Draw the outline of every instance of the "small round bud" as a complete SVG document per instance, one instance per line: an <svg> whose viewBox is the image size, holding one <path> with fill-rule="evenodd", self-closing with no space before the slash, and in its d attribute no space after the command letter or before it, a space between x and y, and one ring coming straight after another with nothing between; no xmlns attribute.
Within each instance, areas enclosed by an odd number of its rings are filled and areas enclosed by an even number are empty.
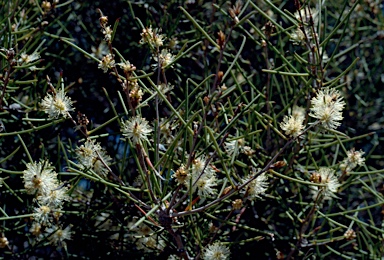
<svg viewBox="0 0 384 260"><path fill-rule="evenodd" d="M44 9L45 13L46 12L50 11L51 7L51 3L47 1L43 1L41 5L41 8Z"/></svg>
<svg viewBox="0 0 384 260"><path fill-rule="evenodd" d="M344 234L345 239L348 240L354 240L352 239L356 238L356 234L354 230L352 229L348 229Z"/></svg>
<svg viewBox="0 0 384 260"><path fill-rule="evenodd" d="M266 47L267 45L266 41L264 40L262 40L261 43L262 47Z"/></svg>
<svg viewBox="0 0 384 260"><path fill-rule="evenodd" d="M242 200L241 199L237 199L232 202L232 206L234 210L238 210L241 209L241 208L243 204Z"/></svg>
<svg viewBox="0 0 384 260"><path fill-rule="evenodd" d="M243 149L244 154L250 157L256 153L256 151L252 149L252 148L248 146L244 146Z"/></svg>
<svg viewBox="0 0 384 260"><path fill-rule="evenodd" d="M4 247L8 246L9 243L6 237L0 237L0 248L6 248Z"/></svg>
<svg viewBox="0 0 384 260"><path fill-rule="evenodd" d="M108 17L106 16L102 16L99 18L100 24L103 28L104 27L108 24Z"/></svg>
<svg viewBox="0 0 384 260"><path fill-rule="evenodd" d="M224 74L223 71L219 71L217 75L218 79L218 82L221 82L222 79Z"/></svg>
<svg viewBox="0 0 384 260"><path fill-rule="evenodd" d="M322 179L320 174L316 172L315 172L311 175L310 180L312 182L317 183L321 183Z"/></svg>

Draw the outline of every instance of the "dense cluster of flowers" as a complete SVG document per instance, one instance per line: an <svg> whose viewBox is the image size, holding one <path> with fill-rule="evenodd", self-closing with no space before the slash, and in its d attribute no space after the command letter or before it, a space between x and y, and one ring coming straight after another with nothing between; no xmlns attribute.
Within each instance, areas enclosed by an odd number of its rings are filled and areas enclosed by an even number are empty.
<svg viewBox="0 0 384 260"><path fill-rule="evenodd" d="M107 155L105 150L101 147L99 143L96 143L95 140L87 140L84 144L77 148L76 151L77 157L79 161L84 167L86 169L91 169L95 171L99 175L103 177L107 175L108 171L107 167L110 163L112 159Z"/></svg>
<svg viewBox="0 0 384 260"><path fill-rule="evenodd" d="M342 111L345 105L343 98L340 94L340 92L334 89L328 88L325 88L318 90L317 95L311 99L311 111L309 115L317 119L321 122L322 126L328 129L336 129L342 123L338 122L343 119L342 115Z"/></svg>
<svg viewBox="0 0 384 260"><path fill-rule="evenodd" d="M149 44L152 48L156 49L162 46L163 46L165 37L164 35L160 34L158 29L153 30L151 26L149 28L145 28L143 29L141 34L140 34L142 38L140 41L140 44Z"/></svg>
<svg viewBox="0 0 384 260"><path fill-rule="evenodd" d="M265 194L265 191L268 189L269 183L267 182L268 178L265 173L260 174L260 175L255 178L254 177L256 173L257 175L258 170L254 168L253 167L251 172L247 177L243 179L243 183L245 183L252 179L253 179L242 191L241 189L241 193L244 193L248 198L252 200L253 199L260 198L260 194L261 195Z"/></svg>
<svg viewBox="0 0 384 260"><path fill-rule="evenodd" d="M153 57L153 58L156 62L153 67L156 68L157 68L158 65L163 69L169 66L174 60L174 55L173 55L166 49L162 49L160 53L158 55L154 54Z"/></svg>
<svg viewBox="0 0 384 260"><path fill-rule="evenodd" d="M203 42L198 42L186 51L188 42L182 41L184 45L176 57L171 51L179 48L171 43L166 45L167 39L160 29L154 29L150 26L142 29L140 44L150 46L152 68L157 69L157 73L136 71L136 66L126 59L112 45L114 31L101 11L100 23L103 40L88 56L96 60L99 68L105 73L112 71L111 75L120 83L125 96L119 94L120 102L116 107L127 115L129 120L116 120L121 111L113 110L116 116L99 127L88 131L93 126L85 115L78 112L78 124L73 119L70 113L74 111L73 102L63 87L57 91L50 83L51 91L40 101L40 108L51 119L70 118L79 134L84 134L85 140L74 150L63 145L62 151L70 150L76 159L71 162L66 156L65 165L70 181L78 185L70 190L73 201L89 209L90 214L82 216L94 221L94 228L105 233L113 246L124 248L126 243L145 253L166 254L177 249L179 256L191 249L193 257L209 260L224 260L230 258L229 242L217 241L231 241L231 228L223 228L225 224L235 223L232 230L245 227L243 214L249 205L257 205L259 200L276 198L281 199L279 182L288 181L295 190L282 186L291 193L297 193L301 203L314 212L327 200L335 199L342 180L355 168L365 164L364 152L353 149L346 152L346 158L335 166L317 168L319 153L307 159L299 156L320 150L331 135L319 135L317 131L309 131L318 126L328 130L337 129L341 124L345 103L340 92L334 88L322 87L323 79L328 79L323 68L316 68L319 55L310 55L308 62L297 58L303 66L314 66L309 80L297 94L291 87L292 101L282 99L275 103L275 91L265 96L256 88L260 101L256 107L269 111L253 125L254 104L242 105L249 98L245 93L255 94L253 87L245 86L240 96L238 91L241 82L250 83L248 73L239 73L243 62L250 63L240 57L240 49L232 56L233 45L230 41L237 38L220 30L216 41L220 48L219 63L227 66L217 68L217 73L205 78L195 74L187 80L198 79L195 90L188 85L184 88L172 87L181 83L178 69L171 78L165 72L180 58L190 57L188 52ZM64 204L69 199L69 186L58 179L59 175L48 160L27 163L22 177L26 194L34 195L34 206L29 231L38 243L43 244L43 239L52 245L67 248L66 241L71 239L71 225L64 226L61 220ZM301 44L314 54L322 53L321 46L310 43L317 35L313 24L318 12L304 8L297 12L294 24L290 39L295 44ZM108 136L121 140L121 134L130 145L115 145L116 167L104 148L93 139L92 133L108 124L121 122L118 135L108 130ZM36 60L41 59L38 50L29 55L24 52L14 55L14 66L36 70ZM211 54L217 50L209 37L203 49L204 60L201 64L206 75L213 68ZM243 13L242 2L238 0L228 11L235 27L240 24L239 16ZM265 47L269 46L267 41L278 26L270 20L265 27L266 37L259 42ZM280 122L276 122L274 110L282 109L283 103L288 112ZM145 110L154 103L156 107L156 115L151 115L155 128L144 116L151 109ZM299 245L303 245L309 214L302 222ZM191 223L195 226L196 241L179 241L187 238ZM296 83L301 84L307 74L286 72L276 76L300 76ZM357 236L350 226L343 236L347 240L353 240ZM298 169L305 173L312 172L309 183L299 176ZM0 234L0 248L7 247L9 243L4 234ZM88 195L79 183L84 180L92 186ZM292 149L296 154L284 157L295 140L300 140ZM1 108L15 110L5 97ZM266 225L266 231L261 232L273 236L274 225ZM51 9L50 2L43 1L41 8L47 11ZM292 104L298 104L308 101L306 109L296 106L290 109ZM267 57L267 65L274 69L274 58ZM313 80L317 87L312 94L308 83ZM278 104L272 110L261 107L265 104ZM101 193L97 188L104 184L108 193ZM313 118L311 127L305 129L309 116ZM4 178L0 178L0 187L7 185ZM286 175L276 172L284 166ZM117 205L123 213L114 215ZM200 97L202 98L191 103L189 98ZM81 216L81 210L68 212ZM106 194L113 196L113 201L107 200ZM180 92L187 100L176 95ZM212 85L207 81L215 77ZM305 100L304 93L312 98ZM201 62L193 57L199 66ZM28 118L33 122L41 120ZM325 165L328 161L320 160ZM299 139L307 134L307 138Z"/></svg>
<svg viewBox="0 0 384 260"><path fill-rule="evenodd" d="M352 170L358 166L361 166L365 164L365 158L363 157L364 153L362 150L358 151L354 151L356 150L354 149L347 151L347 157L340 163L340 167L343 171L348 172L352 171Z"/></svg>
<svg viewBox="0 0 384 260"><path fill-rule="evenodd" d="M201 156L192 161L192 167L185 184L188 189L192 188L193 193L197 189L197 195L203 198L208 197L216 193L218 191L213 187L217 185L217 181L216 173L210 165L206 165L206 160L207 162L206 156Z"/></svg>
<svg viewBox="0 0 384 260"><path fill-rule="evenodd" d="M34 221L30 229L30 232L35 235L37 240L42 238L42 228L46 226L45 230L49 236L48 238L50 242L57 245L60 241L60 245L66 245L61 243L65 239L70 239L70 234L69 229L66 229L64 233L59 231L62 230L51 225L57 221L61 215L61 210L65 201L69 200L67 192L68 188L57 179L57 174L54 169L48 161L41 161L26 164L27 169L23 171L23 175L24 185L27 193L36 195L38 207L35 207L33 217Z"/></svg>

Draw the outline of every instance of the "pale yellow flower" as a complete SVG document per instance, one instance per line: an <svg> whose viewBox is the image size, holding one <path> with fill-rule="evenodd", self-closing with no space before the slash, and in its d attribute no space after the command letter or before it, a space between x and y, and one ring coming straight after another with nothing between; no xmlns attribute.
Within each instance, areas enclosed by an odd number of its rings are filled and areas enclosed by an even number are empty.
<svg viewBox="0 0 384 260"><path fill-rule="evenodd" d="M303 31L298 27L294 32L290 34L290 41L294 42L292 43L298 45L303 43L305 39L305 35Z"/></svg>
<svg viewBox="0 0 384 260"><path fill-rule="evenodd" d="M213 187L217 185L217 180L215 176L210 176L210 177L204 174L197 180L196 184L197 188L197 195L201 197L202 198L208 197L212 195L217 193L217 189L213 188ZM194 181L193 178L192 181Z"/></svg>
<svg viewBox="0 0 384 260"><path fill-rule="evenodd" d="M60 186L50 191L46 194L42 194L37 197L37 199L40 205L45 205L54 208L61 208L64 201L68 201L69 197L67 193L68 189L69 188L63 185L60 185Z"/></svg>
<svg viewBox="0 0 384 260"><path fill-rule="evenodd" d="M245 147L245 142L244 138L239 138L241 139L232 140L224 143L224 147L229 156L231 156L234 154L236 157L239 153L239 152L243 151L244 145Z"/></svg>
<svg viewBox="0 0 384 260"><path fill-rule="evenodd" d="M110 26L104 26L106 27L102 28L102 32L104 35L104 39L106 42L110 42L112 38L112 35L113 31Z"/></svg>
<svg viewBox="0 0 384 260"><path fill-rule="evenodd" d="M178 183L179 184L186 184L186 182L189 178L189 173L187 169L186 170L184 165L181 165L172 176Z"/></svg>
<svg viewBox="0 0 384 260"><path fill-rule="evenodd" d="M298 106L294 105L296 106L293 106L291 114L292 116L299 119L299 118L303 121L304 121L306 113L305 108Z"/></svg>
<svg viewBox="0 0 384 260"><path fill-rule="evenodd" d="M30 229L29 228L29 232L31 232L34 236L39 237L41 235L42 231L42 225L38 222L33 222Z"/></svg>
<svg viewBox="0 0 384 260"><path fill-rule="evenodd" d="M33 217L35 221L41 224L42 225L49 225L50 219L52 218L51 211L52 211L50 207L48 206L43 205L34 209Z"/></svg>
<svg viewBox="0 0 384 260"><path fill-rule="evenodd" d="M136 70L136 67L128 61L126 61L124 62L118 63L117 66L118 64L120 68L124 70L125 73L129 73Z"/></svg>

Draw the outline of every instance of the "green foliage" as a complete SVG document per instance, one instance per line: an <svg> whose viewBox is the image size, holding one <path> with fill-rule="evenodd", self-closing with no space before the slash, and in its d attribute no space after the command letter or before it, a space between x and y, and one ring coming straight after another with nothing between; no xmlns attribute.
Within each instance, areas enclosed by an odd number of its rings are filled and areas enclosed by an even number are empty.
<svg viewBox="0 0 384 260"><path fill-rule="evenodd" d="M376 1L248 1L232 3L221 1L112 1L73 1L13 1L1 1L0 20L1 73L0 90L0 222L0 257L121 257L214 259L215 252L234 259L255 256L262 259L322 258L349 259L378 259L384 254L382 140L383 119L382 106L384 73L382 64L384 11Z"/></svg>

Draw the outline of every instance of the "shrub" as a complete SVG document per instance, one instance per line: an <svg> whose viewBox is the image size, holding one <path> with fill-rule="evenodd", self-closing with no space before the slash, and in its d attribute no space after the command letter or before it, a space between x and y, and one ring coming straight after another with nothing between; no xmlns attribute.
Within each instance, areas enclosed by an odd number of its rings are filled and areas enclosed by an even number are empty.
<svg viewBox="0 0 384 260"><path fill-rule="evenodd" d="M380 112L381 90L376 87L382 79L381 61L370 52L384 53L379 42L382 38L383 12L372 2L345 1L341 3L306 1L271 2L265 1L224 2L180 1L113 2L107 7L101 3L30 1L19 6L15 0L2 5L2 73L0 106L1 110L1 217L0 253L4 257L119 257L221 259L251 257L287 259L315 257L344 258L380 258L383 253L382 205L383 199L380 130L383 118Z"/></svg>

